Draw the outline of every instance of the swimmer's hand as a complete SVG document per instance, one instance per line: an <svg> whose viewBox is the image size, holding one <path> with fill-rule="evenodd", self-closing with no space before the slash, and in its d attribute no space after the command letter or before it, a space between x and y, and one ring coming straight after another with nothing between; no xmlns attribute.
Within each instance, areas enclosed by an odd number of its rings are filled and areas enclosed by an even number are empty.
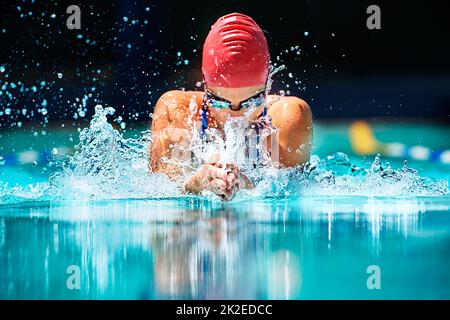
<svg viewBox="0 0 450 320"><path fill-rule="evenodd" d="M199 194L204 190L208 190L228 201L234 197L236 192L240 189L249 189L253 188L253 184L251 182L240 170L236 165L232 164L215 163L203 164L199 171L195 174L184 184L183 189L185 192Z"/></svg>

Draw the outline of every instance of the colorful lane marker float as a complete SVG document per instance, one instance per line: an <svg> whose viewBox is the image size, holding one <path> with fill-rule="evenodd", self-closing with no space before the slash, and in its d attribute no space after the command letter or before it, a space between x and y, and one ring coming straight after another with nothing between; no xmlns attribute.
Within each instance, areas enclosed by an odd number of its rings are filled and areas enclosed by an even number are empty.
<svg viewBox="0 0 450 320"><path fill-rule="evenodd" d="M408 146L400 142L384 143L377 140L374 135L371 126L365 121L356 121L349 127L349 137L353 151L359 155L370 155L379 154L385 157L408 159L412 159L422 161L426 161L437 162L445 164L450 164L450 150L434 150L428 147L421 145Z"/></svg>
<svg viewBox="0 0 450 320"><path fill-rule="evenodd" d="M2 165L9 166L30 165L46 164L52 160L53 160L55 156L59 155L63 156L73 154L74 148L62 147L55 148L50 151L45 150L40 152L33 150L27 150L16 153L8 154L1 156L0 154L0 166Z"/></svg>

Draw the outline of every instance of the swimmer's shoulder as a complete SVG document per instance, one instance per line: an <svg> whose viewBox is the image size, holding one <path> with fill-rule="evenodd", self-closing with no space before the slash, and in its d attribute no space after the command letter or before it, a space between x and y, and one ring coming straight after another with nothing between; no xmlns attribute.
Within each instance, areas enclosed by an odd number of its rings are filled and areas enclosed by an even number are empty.
<svg viewBox="0 0 450 320"><path fill-rule="evenodd" d="M299 109L303 111L310 111L310 108L307 102L304 100L295 96L287 96L273 95L269 95L268 98L268 106L269 104L268 111L272 109L288 108L289 109Z"/></svg>
<svg viewBox="0 0 450 320"><path fill-rule="evenodd" d="M306 106L308 105L306 101L302 99L295 96L290 96L272 95L268 95L268 97L269 105L280 104L288 103L289 104L295 104L299 105Z"/></svg>
<svg viewBox="0 0 450 320"><path fill-rule="evenodd" d="M162 104L168 107L170 107L174 105L189 106L193 98L198 103L202 101L203 96L203 92L199 91L192 91L174 90L170 90L161 95L159 99L157 104Z"/></svg>
<svg viewBox="0 0 450 320"><path fill-rule="evenodd" d="M312 122L312 114L308 104L305 100L299 98L294 96L288 96L270 95L268 98L269 103L269 107L267 109L267 113L271 116L274 123L283 124L281 123L298 124L299 128L303 128L305 125L310 127Z"/></svg>
<svg viewBox="0 0 450 320"><path fill-rule="evenodd" d="M189 110L189 106L192 101L196 102L199 107L202 102L203 96L203 92L199 91L170 90L161 95L155 107L155 113L159 112L159 113L163 112L171 119L180 117L188 114Z"/></svg>

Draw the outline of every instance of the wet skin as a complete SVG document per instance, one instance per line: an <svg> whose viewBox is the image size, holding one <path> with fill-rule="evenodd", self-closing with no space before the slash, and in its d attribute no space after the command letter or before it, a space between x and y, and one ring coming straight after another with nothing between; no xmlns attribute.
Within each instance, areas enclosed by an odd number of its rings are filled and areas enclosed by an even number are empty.
<svg viewBox="0 0 450 320"><path fill-rule="evenodd" d="M150 146L150 165L152 172L167 174L171 179L178 180L182 178L182 168L174 164L165 162L162 158L170 158L173 146L182 143L187 138L185 134L189 134L192 123L189 119L200 122L200 112L204 93L197 91L169 91L162 95L156 104L152 124L152 132L153 140ZM290 167L303 164L309 160L311 148L312 130L312 116L308 103L296 97L271 95L267 97L268 103L267 114L271 117L272 123L279 131L279 166ZM252 183L240 170L236 165L219 163L217 160L210 163L203 164L198 171L183 183L183 192L199 194L204 190L209 190L227 200L232 199L239 188L249 189L253 187ZM224 124L229 117L240 117L244 115L245 109L237 110L240 102L247 99L264 90L264 86L260 86L240 88L223 88L211 86L207 88L216 95L231 102L231 109L222 109L208 108L209 126L223 131ZM256 120L265 108L261 105L250 116L250 120ZM189 106L193 102L199 107L192 112Z"/></svg>

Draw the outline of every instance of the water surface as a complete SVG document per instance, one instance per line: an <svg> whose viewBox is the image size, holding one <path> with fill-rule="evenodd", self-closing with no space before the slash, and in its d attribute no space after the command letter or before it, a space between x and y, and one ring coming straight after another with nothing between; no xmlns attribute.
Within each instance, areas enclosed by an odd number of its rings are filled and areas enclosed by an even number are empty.
<svg viewBox="0 0 450 320"><path fill-rule="evenodd" d="M5 299L171 299L176 298L199 299L348 299L450 299L450 197L392 198L388 199L369 197L294 197L283 199L260 199L224 204L200 198L90 202L70 201L2 206L0 210L0 298ZM367 288L367 267L377 265L381 272L381 290ZM74 265L80 268L80 289L69 290L67 268Z"/></svg>

